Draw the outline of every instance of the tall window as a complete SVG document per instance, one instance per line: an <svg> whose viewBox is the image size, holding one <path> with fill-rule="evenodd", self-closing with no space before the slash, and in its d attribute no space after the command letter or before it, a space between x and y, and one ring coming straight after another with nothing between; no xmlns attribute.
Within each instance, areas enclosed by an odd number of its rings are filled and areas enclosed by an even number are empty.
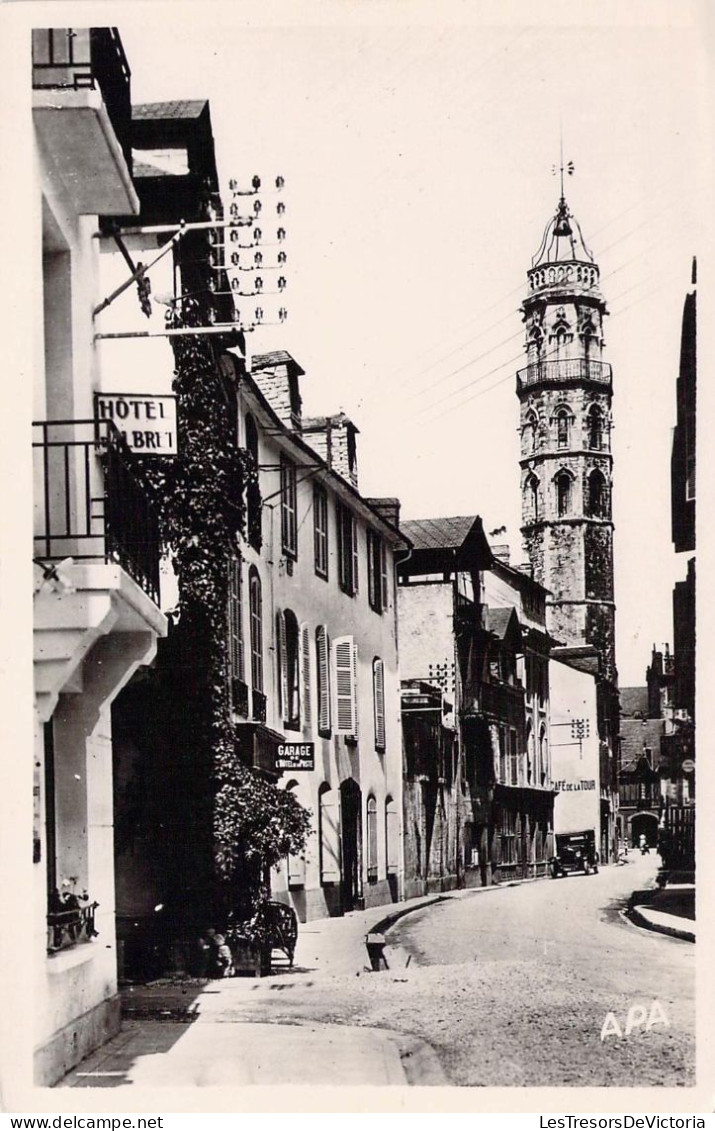
<svg viewBox="0 0 715 1131"><path fill-rule="evenodd" d="M350 596L356 594L358 590L358 559L357 536L357 524L354 516L350 510L338 501L336 509L337 545L338 550L339 582L341 589Z"/></svg>
<svg viewBox="0 0 715 1131"><path fill-rule="evenodd" d="M507 743L507 733L505 727L499 726L499 781L506 785L508 781L507 772L508 774Z"/></svg>
<svg viewBox="0 0 715 1131"><path fill-rule="evenodd" d="M296 730L300 729L300 694L299 627L295 616L291 610L277 612L278 649L279 653L279 684L281 709L283 724L286 729Z"/></svg>
<svg viewBox="0 0 715 1131"><path fill-rule="evenodd" d="M252 459L255 478L249 482L246 495L247 513L247 531L249 544L256 550L260 550L262 542L262 512L260 490L258 480L259 458L257 428L252 414L247 414L245 421L246 437L246 448Z"/></svg>
<svg viewBox="0 0 715 1131"><path fill-rule="evenodd" d="M244 655L241 578L241 560L233 557L229 562L228 629L229 663L231 682L231 694L234 710L243 715L247 714L247 693L244 681Z"/></svg>
<svg viewBox="0 0 715 1131"><path fill-rule="evenodd" d="M378 752L384 752L386 746L385 713L384 661L376 657L373 662L373 692L375 735L375 747Z"/></svg>
<svg viewBox="0 0 715 1131"><path fill-rule="evenodd" d="M531 509L531 514L533 522L538 522L540 518L539 501L539 482L536 476L532 472L526 480L527 496Z"/></svg>
<svg viewBox="0 0 715 1131"><path fill-rule="evenodd" d="M524 428L524 448L526 452L530 452L535 451L537 447L538 431L538 419L536 413L532 410L527 415Z"/></svg>
<svg viewBox="0 0 715 1131"><path fill-rule="evenodd" d="M280 468L281 520L282 549L289 558L297 558L297 501L296 468L295 464L285 456L281 455Z"/></svg>
<svg viewBox="0 0 715 1131"><path fill-rule="evenodd" d="M323 736L330 736L331 727L330 692L330 642L325 626L319 626L316 631L317 685L318 719L318 732Z"/></svg>
<svg viewBox="0 0 715 1131"><path fill-rule="evenodd" d="M254 566L249 573L249 605L250 627L251 667L251 677L253 690L262 693L264 685L263 678L262 610L262 597L260 576Z"/></svg>
<svg viewBox="0 0 715 1131"><path fill-rule="evenodd" d="M603 446L603 418L601 410L597 405L593 405L588 412L587 417L588 447L593 450L601 450Z"/></svg>
<svg viewBox="0 0 715 1131"><path fill-rule="evenodd" d="M588 478L588 513L593 516L600 517L606 517L608 512L606 483L603 474L597 469L592 471Z"/></svg>
<svg viewBox="0 0 715 1131"><path fill-rule="evenodd" d="M557 501L557 513L559 517L565 516L569 513L571 506L571 481L570 477L566 471L562 471L556 475L555 481Z"/></svg>
<svg viewBox="0 0 715 1131"><path fill-rule="evenodd" d="M519 785L519 754L518 747L517 732L515 728L510 728L509 733L509 750L511 771L510 774L510 780L512 785Z"/></svg>
<svg viewBox="0 0 715 1131"><path fill-rule="evenodd" d="M569 414L566 409L562 409L557 412L556 417L557 448L568 448L569 444Z"/></svg>
<svg viewBox="0 0 715 1131"><path fill-rule="evenodd" d="M384 541L373 531L368 528L367 535L368 582L368 594L370 607L377 612L383 612L387 606L388 587L387 578L387 553Z"/></svg>
<svg viewBox="0 0 715 1131"><path fill-rule="evenodd" d="M321 484L315 484L313 498L314 506L314 540L315 570L316 574L326 579L328 578L328 513L327 492Z"/></svg>

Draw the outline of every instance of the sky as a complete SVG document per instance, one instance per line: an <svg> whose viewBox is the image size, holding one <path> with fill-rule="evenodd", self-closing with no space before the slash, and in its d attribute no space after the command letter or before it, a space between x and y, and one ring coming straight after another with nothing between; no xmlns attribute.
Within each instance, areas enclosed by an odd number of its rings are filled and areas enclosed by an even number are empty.
<svg viewBox="0 0 715 1131"><path fill-rule="evenodd" d="M523 364L520 308L529 265L558 201L560 146L576 172L566 179L565 194L599 266L607 306L606 357L614 369L614 499L618 666L622 686L643 683L652 645L672 641L672 583L685 574L685 557L675 557L670 539L670 456L682 308L699 237L694 178L699 124L697 31L687 5L649 4L647 25L638 19L642 5L583 7L591 26L575 23L572 6L410 6L369 1L276 8L171 5L172 18L154 4L124 5L115 15L132 71L133 102L209 98L221 180L284 177L287 323L250 334L251 353L286 348L307 372L302 381L305 414L345 411L360 428L358 456L362 493L399 496L405 518L472 513L481 515L487 532L505 525L514 563L522 562L515 371ZM276 198L265 196L264 229Z"/></svg>

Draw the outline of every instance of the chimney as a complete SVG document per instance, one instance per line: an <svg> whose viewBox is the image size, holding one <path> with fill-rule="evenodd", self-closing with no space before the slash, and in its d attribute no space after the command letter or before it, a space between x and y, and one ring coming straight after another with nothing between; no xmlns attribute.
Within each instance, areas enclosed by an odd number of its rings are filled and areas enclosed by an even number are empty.
<svg viewBox="0 0 715 1131"><path fill-rule="evenodd" d="M267 354L253 356L251 363L251 376L268 403L284 425L289 429L300 432L302 426L299 378L305 372L288 352L280 350Z"/></svg>
<svg viewBox="0 0 715 1131"><path fill-rule="evenodd" d="M399 498L389 497L383 498L366 498L365 501L368 505L395 528L399 528L400 508L401 506Z"/></svg>
<svg viewBox="0 0 715 1131"><path fill-rule="evenodd" d="M358 490L358 480L355 436L359 430L343 412L332 416L306 419L302 424L302 433L305 439L330 468Z"/></svg>
<svg viewBox="0 0 715 1131"><path fill-rule="evenodd" d="M491 549L493 556L504 564L509 565L510 559L510 549L509 544L504 543L502 544L496 544L491 546Z"/></svg>

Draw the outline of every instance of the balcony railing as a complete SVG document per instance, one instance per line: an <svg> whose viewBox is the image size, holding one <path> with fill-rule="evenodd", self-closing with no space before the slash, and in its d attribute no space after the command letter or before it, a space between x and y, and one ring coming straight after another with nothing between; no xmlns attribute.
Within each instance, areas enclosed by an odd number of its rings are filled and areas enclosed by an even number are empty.
<svg viewBox="0 0 715 1131"><path fill-rule="evenodd" d="M573 359L554 360L535 362L517 372L517 391L529 386L541 383L565 384L575 381L586 381L610 387L612 380L612 372L610 364L585 359Z"/></svg>
<svg viewBox="0 0 715 1131"><path fill-rule="evenodd" d="M65 910L47 913L47 952L52 953L75 946L77 943L89 941L98 935L95 926L95 913L98 903L92 902L86 906L69 908Z"/></svg>
<svg viewBox="0 0 715 1131"><path fill-rule="evenodd" d="M489 719L523 729L525 718L525 695L523 687L510 685L506 683L494 683L480 682L466 687L464 696L465 714L480 715Z"/></svg>
<svg viewBox="0 0 715 1131"><path fill-rule="evenodd" d="M101 561L119 563L155 602L159 602L160 568L160 542L157 518L132 465L132 456L120 433L110 421L79 420L37 422L33 424L33 467L35 479L35 516L34 556L45 561L60 561L70 556L77 562Z"/></svg>
<svg viewBox="0 0 715 1131"><path fill-rule="evenodd" d="M252 718L257 722L266 723L266 718L267 701L265 695L254 688L252 691Z"/></svg>
<svg viewBox="0 0 715 1131"><path fill-rule="evenodd" d="M117 28L108 27L98 28L64 28L34 29L32 33L32 89L56 89L63 90L100 89L105 106L128 166L131 172L131 74Z"/></svg>

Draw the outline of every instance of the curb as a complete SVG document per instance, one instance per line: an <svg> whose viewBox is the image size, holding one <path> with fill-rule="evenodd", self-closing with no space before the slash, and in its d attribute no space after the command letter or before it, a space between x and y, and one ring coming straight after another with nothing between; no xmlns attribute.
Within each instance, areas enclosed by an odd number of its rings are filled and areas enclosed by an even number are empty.
<svg viewBox="0 0 715 1131"><path fill-rule="evenodd" d="M692 943L695 943L695 933L684 929L663 924L659 924L649 919L646 913L648 908L632 906L628 909L627 915L630 920L638 926L651 931Z"/></svg>

